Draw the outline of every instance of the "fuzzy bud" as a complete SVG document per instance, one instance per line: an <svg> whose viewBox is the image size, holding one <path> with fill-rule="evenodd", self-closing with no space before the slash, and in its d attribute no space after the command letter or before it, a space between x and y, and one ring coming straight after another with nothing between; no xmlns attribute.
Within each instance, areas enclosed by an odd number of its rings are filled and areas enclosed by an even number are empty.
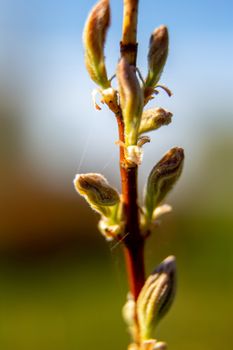
<svg viewBox="0 0 233 350"><path fill-rule="evenodd" d="M174 256L170 256L164 260L147 279L139 295L137 302L137 310L138 320L141 332L142 339L145 340L150 339L151 337L154 326L156 326L159 321L166 313L170 307L174 299L176 286L176 265ZM153 350L158 348L152 347Z"/></svg>
<svg viewBox="0 0 233 350"><path fill-rule="evenodd" d="M90 13L85 25L83 34L83 38L85 53L85 62L87 70L92 80L98 85L102 88L105 89L110 87L110 83L108 79L105 64L104 51L104 47L107 31L110 24L110 11L109 0L100 0L93 8Z"/></svg>
<svg viewBox="0 0 233 350"><path fill-rule="evenodd" d="M145 84L146 87L155 87L159 80L166 62L168 54L168 48L169 40L167 27L163 25L156 29L155 29L151 36L149 45L148 60L148 73Z"/></svg>
<svg viewBox="0 0 233 350"><path fill-rule="evenodd" d="M143 96L141 88L135 72L135 68L129 64L125 58L122 58L119 63L117 69L117 76L119 88L120 103L122 110L125 127L125 143L126 147L128 146L137 145L138 131L140 124L143 106Z"/></svg>
<svg viewBox="0 0 233 350"><path fill-rule="evenodd" d="M182 171L184 159L184 152L182 148L174 147L166 153L162 159L155 165L150 174L148 178L144 194L144 207L147 218L151 220L153 213L154 209L158 206L172 188L180 176Z"/></svg>
<svg viewBox="0 0 233 350"><path fill-rule="evenodd" d="M162 108L153 108L155 109L150 109L146 110L143 112L139 130L139 134L142 134L159 128L164 125L167 125L171 123L172 113Z"/></svg>
<svg viewBox="0 0 233 350"><path fill-rule="evenodd" d="M120 199L118 192L113 188L109 185L107 181L103 175L94 173L89 173L87 174L77 174L74 180L74 185L77 192L85 198L92 208L103 215L107 217L111 215L111 208L119 203Z"/></svg>

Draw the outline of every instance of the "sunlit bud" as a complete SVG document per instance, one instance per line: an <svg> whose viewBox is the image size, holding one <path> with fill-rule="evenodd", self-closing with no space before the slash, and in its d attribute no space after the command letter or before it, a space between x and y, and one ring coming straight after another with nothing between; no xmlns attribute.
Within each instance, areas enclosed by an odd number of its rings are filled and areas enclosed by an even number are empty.
<svg viewBox="0 0 233 350"><path fill-rule="evenodd" d="M175 294L176 284L176 265L174 256L170 256L164 260L148 278L145 283L139 295L137 302L137 310L138 320L140 328L142 339L145 340L150 339L154 328L157 324L160 319L164 316L170 307L174 298Z"/></svg>
<svg viewBox="0 0 233 350"><path fill-rule="evenodd" d="M145 189L144 196L144 207L145 213L148 219L151 219L154 210L160 203L171 189L181 174L183 165L184 157L184 152L182 148L174 147L166 153L162 159L156 164L149 175Z"/></svg>
<svg viewBox="0 0 233 350"><path fill-rule="evenodd" d="M110 220L108 220L104 217L99 221L98 226L99 230L106 239L108 241L110 241L114 239L120 234L123 232L123 223L113 223L110 217Z"/></svg>
<svg viewBox="0 0 233 350"><path fill-rule="evenodd" d="M133 66L130 66L125 58L122 58L119 63L117 69L117 76L119 88L120 103L122 110L125 127L125 146L137 145L138 130L139 129L142 112L143 104L143 94Z"/></svg>
<svg viewBox="0 0 233 350"><path fill-rule="evenodd" d="M83 38L85 53L85 62L87 70L92 80L97 84L104 89L110 87L110 83L108 79L105 64L104 51L104 47L107 31L110 24L110 11L109 0L100 0L93 8L90 13L85 25L83 34Z"/></svg>
<svg viewBox="0 0 233 350"><path fill-rule="evenodd" d="M107 181L103 175L94 173L89 173L87 174L77 174L74 180L74 185L77 192L85 198L92 208L103 215L107 217L111 215L111 207L119 203L120 199L118 192L113 188L109 185Z"/></svg>
<svg viewBox="0 0 233 350"><path fill-rule="evenodd" d="M102 98L102 102L108 105L109 109L113 111L116 115L119 111L118 100L117 93L114 89L110 87L110 88L105 89L101 91Z"/></svg>
<svg viewBox="0 0 233 350"><path fill-rule="evenodd" d="M153 213L152 219L155 220L159 219L161 217L166 214L171 212L172 211L172 207L171 206L167 204L162 204L164 205L159 206L156 208L155 209Z"/></svg>
<svg viewBox="0 0 233 350"><path fill-rule="evenodd" d="M142 115L139 131L139 135L159 128L164 125L167 125L171 123L172 113L162 108L155 108L153 109L149 109L144 111Z"/></svg>
<svg viewBox="0 0 233 350"><path fill-rule="evenodd" d="M153 350L166 350L167 348L167 344L164 342L157 342L154 347Z"/></svg>
<svg viewBox="0 0 233 350"><path fill-rule="evenodd" d="M148 73L145 84L146 87L155 87L155 86L159 80L163 70L168 54L168 48L169 40L167 27L162 25L153 32L150 39L148 57Z"/></svg>

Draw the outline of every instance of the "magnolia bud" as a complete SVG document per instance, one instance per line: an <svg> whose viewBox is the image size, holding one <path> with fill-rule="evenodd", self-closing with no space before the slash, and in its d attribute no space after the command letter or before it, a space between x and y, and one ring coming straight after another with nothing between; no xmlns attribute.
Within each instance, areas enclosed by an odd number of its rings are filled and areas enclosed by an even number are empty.
<svg viewBox="0 0 233 350"><path fill-rule="evenodd" d="M175 257L171 256L163 261L147 279L139 295L137 302L137 311L139 326L140 326L141 336L143 340L151 339L151 334L155 325L157 325L158 321L163 317L170 307L174 298L176 285L176 268Z"/></svg>
<svg viewBox="0 0 233 350"><path fill-rule="evenodd" d="M184 157L184 152L182 148L174 147L166 153L162 159L155 165L150 174L148 178L144 194L144 207L146 216L150 220L152 216L154 210L160 203L171 189L181 174L183 165Z"/></svg>
<svg viewBox="0 0 233 350"><path fill-rule="evenodd" d="M107 217L111 215L111 207L112 207L119 203L120 199L118 192L113 188L109 185L107 181L103 175L94 173L90 173L88 174L77 174L74 180L74 184L75 188L80 195L84 196L87 201L93 209Z"/></svg>
<svg viewBox="0 0 233 350"><path fill-rule="evenodd" d="M107 77L104 55L104 47L107 31L110 24L110 11L109 0L100 0L93 8L86 22L83 34L83 38L85 53L85 62L87 70L92 80L101 87L105 89L110 87L110 83Z"/></svg>
<svg viewBox="0 0 233 350"><path fill-rule="evenodd" d="M162 25L153 32L151 36L149 45L148 62L148 73L145 84L146 87L155 87L155 86L159 80L163 70L168 54L168 48L169 40L167 27Z"/></svg>
<svg viewBox="0 0 233 350"><path fill-rule="evenodd" d="M162 108L155 108L153 109L149 109L144 111L142 115L139 131L139 135L140 134L154 130L158 129L159 128L164 125L167 125L171 123L172 113Z"/></svg>
<svg viewBox="0 0 233 350"><path fill-rule="evenodd" d="M117 76L119 87L120 104L122 109L124 123L125 125L125 143L126 147L128 146L137 145L138 130L140 125L141 116L143 107L143 97L142 90L139 83L135 72L135 68L129 64L125 58L122 58L119 63L117 69Z"/></svg>

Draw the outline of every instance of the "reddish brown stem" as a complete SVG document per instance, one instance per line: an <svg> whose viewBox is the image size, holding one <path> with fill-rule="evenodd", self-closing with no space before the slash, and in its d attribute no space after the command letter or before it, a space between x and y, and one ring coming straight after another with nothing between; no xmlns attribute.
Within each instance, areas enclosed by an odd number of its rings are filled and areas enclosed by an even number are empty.
<svg viewBox="0 0 233 350"><path fill-rule="evenodd" d="M122 187L123 203L124 201L126 220L126 226L124 244L124 251L130 289L135 300L136 300L144 283L145 278L144 263L144 239L140 233L139 219L138 196L137 190L138 184L137 178L138 176L138 166L130 167L126 166L124 150L124 124L121 112L117 116L120 145L120 168ZM138 10L138 0L124 0L124 10L123 21L122 40L120 44L121 54L130 64L136 66L137 52L137 32Z"/></svg>
<svg viewBox="0 0 233 350"><path fill-rule="evenodd" d="M130 290L136 301L145 279L144 264L144 240L140 233L139 218L139 212L137 200L137 176L138 170L137 166L131 168L125 167L125 158L123 146L120 146L120 166L123 201L125 206L126 222L126 236L124 240L124 250ZM124 125L121 114L117 118L120 141L124 142Z"/></svg>

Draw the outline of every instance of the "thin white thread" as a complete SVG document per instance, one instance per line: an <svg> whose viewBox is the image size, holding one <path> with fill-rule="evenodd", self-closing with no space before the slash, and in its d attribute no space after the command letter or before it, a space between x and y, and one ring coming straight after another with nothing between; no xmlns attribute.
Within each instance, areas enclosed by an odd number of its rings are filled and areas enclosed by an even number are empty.
<svg viewBox="0 0 233 350"><path fill-rule="evenodd" d="M77 173L79 173L82 166L84 162L84 159L86 155L90 142L91 135L93 131L93 128L90 128L89 131L88 135L85 142L79 163L77 171Z"/></svg>
<svg viewBox="0 0 233 350"><path fill-rule="evenodd" d="M131 232L127 232L120 240L115 243L117 244L115 244L111 247L111 251L112 251L126 238L130 233Z"/></svg>
<svg viewBox="0 0 233 350"><path fill-rule="evenodd" d="M104 166L103 165L102 171L106 169L108 166L109 168L109 166L115 157L115 155L113 156L108 160Z"/></svg>

